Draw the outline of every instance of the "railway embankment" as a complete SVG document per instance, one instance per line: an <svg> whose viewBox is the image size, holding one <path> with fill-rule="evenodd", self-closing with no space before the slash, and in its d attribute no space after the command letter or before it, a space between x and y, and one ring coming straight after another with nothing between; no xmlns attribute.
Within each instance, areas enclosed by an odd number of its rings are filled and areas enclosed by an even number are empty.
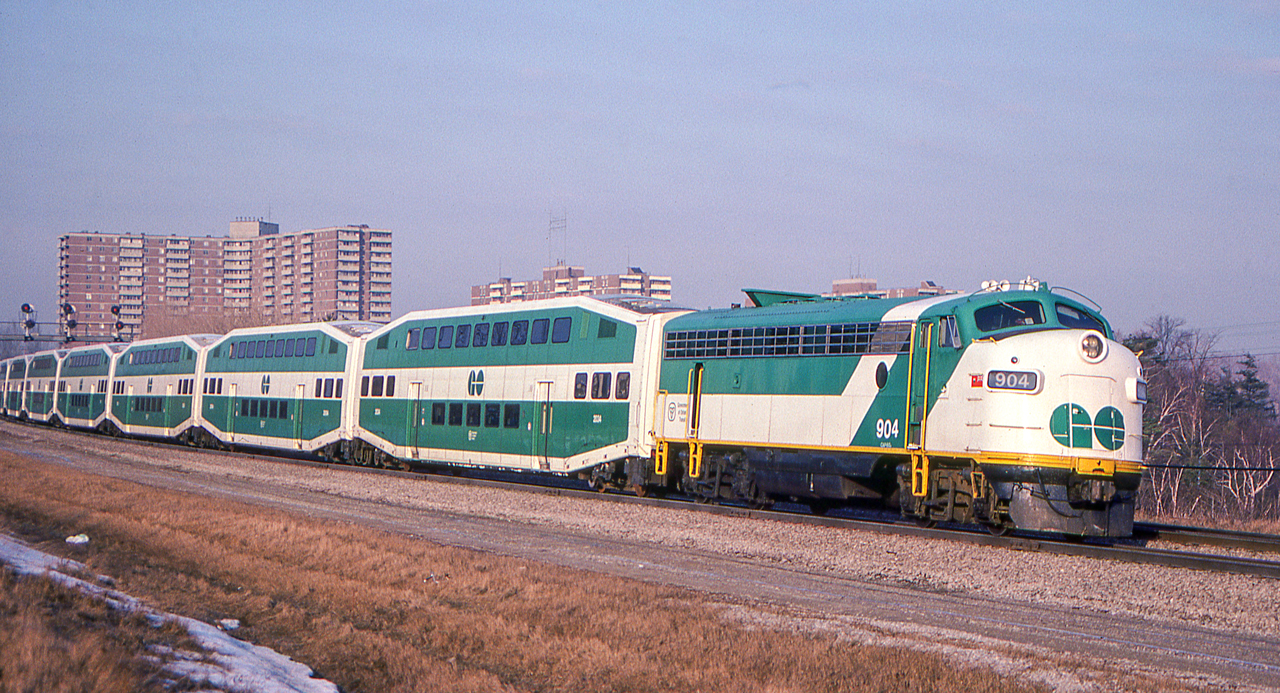
<svg viewBox="0 0 1280 693"><path fill-rule="evenodd" d="M5 425L5 477L22 481L4 490L6 523L57 542L88 527L96 538L88 563L189 616L241 619L245 637L271 644L352 690L387 690L391 681L453 681L457 690L485 690L495 685L560 690L574 687L646 689L676 686L716 690L959 690L981 685L1009 689L1099 690L1264 689L1271 673L1228 663L1262 658L1256 650L1280 642L1274 581L819 527L600 502L315 466L95 439L91 450L66 433ZM1175 652L1198 647L1201 640L1219 659Z"/></svg>

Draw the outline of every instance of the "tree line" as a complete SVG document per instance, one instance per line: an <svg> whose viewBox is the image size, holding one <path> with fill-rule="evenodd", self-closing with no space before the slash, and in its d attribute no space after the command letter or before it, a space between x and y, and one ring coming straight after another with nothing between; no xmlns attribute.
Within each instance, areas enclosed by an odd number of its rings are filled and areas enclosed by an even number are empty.
<svg viewBox="0 0 1280 693"><path fill-rule="evenodd" d="M1138 355L1148 384L1143 426L1147 470L1138 499L1139 510L1157 518L1170 519L1202 518L1229 522L1280 521L1280 476L1276 471L1280 446L1280 426L1268 383L1259 377L1257 361L1251 354L1231 361L1212 354L1215 336L1187 328L1183 321L1162 315L1149 322L1142 330L1122 340L1125 345Z"/></svg>

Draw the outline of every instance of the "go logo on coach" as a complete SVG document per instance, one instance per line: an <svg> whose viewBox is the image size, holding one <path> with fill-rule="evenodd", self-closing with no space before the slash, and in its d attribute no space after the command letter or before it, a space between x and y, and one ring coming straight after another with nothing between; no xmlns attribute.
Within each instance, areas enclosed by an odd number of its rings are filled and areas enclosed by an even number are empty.
<svg viewBox="0 0 1280 693"><path fill-rule="evenodd" d="M1069 402L1058 407L1052 412L1050 422L1050 432L1057 441L1065 446L1075 448L1092 448L1094 438L1105 449L1114 451L1122 447L1124 442L1125 428L1123 416L1118 409L1109 406L1102 409L1094 419L1083 407Z"/></svg>

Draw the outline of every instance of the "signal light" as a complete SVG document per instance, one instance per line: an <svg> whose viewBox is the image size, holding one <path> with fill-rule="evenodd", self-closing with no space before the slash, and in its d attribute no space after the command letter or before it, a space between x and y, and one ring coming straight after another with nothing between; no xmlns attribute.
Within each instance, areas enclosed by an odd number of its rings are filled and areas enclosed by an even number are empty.
<svg viewBox="0 0 1280 693"><path fill-rule="evenodd" d="M121 315L121 306L117 305L112 305L110 309L111 314L117 316Z"/></svg>
<svg viewBox="0 0 1280 693"><path fill-rule="evenodd" d="M24 303L21 307L21 312L25 314L30 314L34 312L34 309L32 305L28 303Z"/></svg>
<svg viewBox="0 0 1280 693"><path fill-rule="evenodd" d="M75 306L69 303L64 303L61 308L63 313L67 315L72 315L76 313L76 309Z"/></svg>

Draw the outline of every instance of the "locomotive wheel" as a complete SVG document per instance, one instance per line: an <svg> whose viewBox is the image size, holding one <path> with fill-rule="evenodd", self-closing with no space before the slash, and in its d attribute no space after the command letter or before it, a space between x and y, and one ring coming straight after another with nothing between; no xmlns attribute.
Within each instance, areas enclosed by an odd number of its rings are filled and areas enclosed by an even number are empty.
<svg viewBox="0 0 1280 693"><path fill-rule="evenodd" d="M831 508L831 504L829 502L822 500L809 501L808 505L810 512L814 515L819 516L823 516L827 514Z"/></svg>
<svg viewBox="0 0 1280 693"><path fill-rule="evenodd" d="M643 498L648 497L651 495L648 487L642 484L638 484L630 487L630 490L638 497Z"/></svg>
<svg viewBox="0 0 1280 693"><path fill-rule="evenodd" d="M994 536L1003 536L1009 532L1012 529L1010 525L1001 523L984 523L983 525L990 534Z"/></svg>

